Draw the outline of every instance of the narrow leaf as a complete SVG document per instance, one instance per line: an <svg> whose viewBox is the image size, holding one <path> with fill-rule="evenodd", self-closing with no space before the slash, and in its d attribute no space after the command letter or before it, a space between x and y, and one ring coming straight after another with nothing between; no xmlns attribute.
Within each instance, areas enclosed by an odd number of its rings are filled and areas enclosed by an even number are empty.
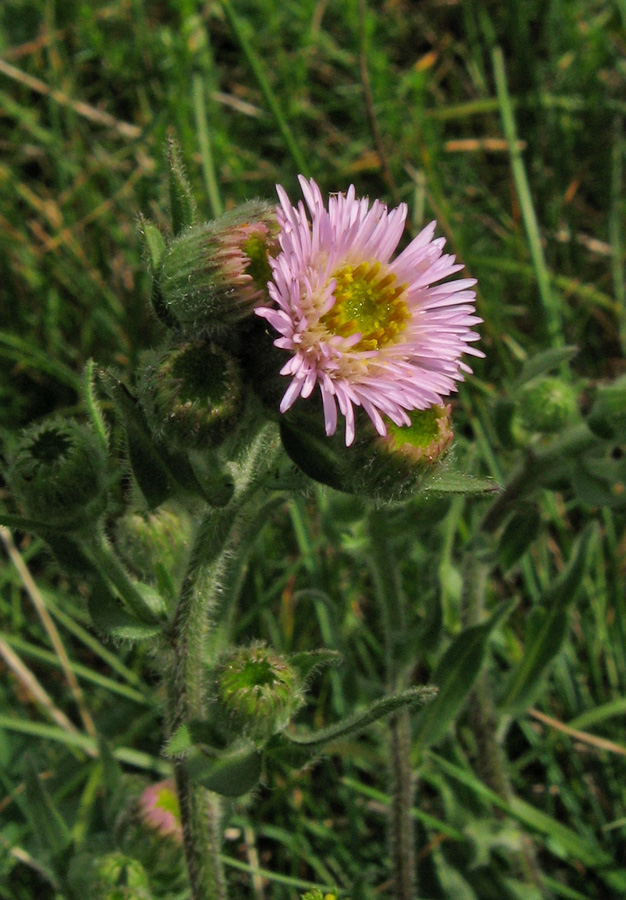
<svg viewBox="0 0 626 900"><path fill-rule="evenodd" d="M483 478L461 473L444 470L431 480L425 482L422 489L429 492L444 494L450 493L455 494L468 494L472 495L489 494L497 492L501 487L490 478Z"/></svg>
<svg viewBox="0 0 626 900"><path fill-rule="evenodd" d="M52 858L59 856L69 846L71 838L70 832L55 806L40 778L31 755L26 753L25 760L25 797L29 820L36 837L42 847L49 852Z"/></svg>
<svg viewBox="0 0 626 900"><path fill-rule="evenodd" d="M163 626L158 623L149 623L136 618L124 609L109 589L103 579L99 577L93 587L88 600L88 610L94 625L102 634L121 640L136 641L148 639L159 634Z"/></svg>
<svg viewBox="0 0 626 900"><path fill-rule="evenodd" d="M142 216L140 219L140 229L148 257L150 270L154 277L159 268L161 261L166 249L165 241L160 231L155 224Z"/></svg>
<svg viewBox="0 0 626 900"><path fill-rule="evenodd" d="M83 382L83 392L85 401L92 424L102 443L104 448L108 448L108 431L95 390L94 385L95 375L93 359L89 359L85 368Z"/></svg>
<svg viewBox="0 0 626 900"><path fill-rule="evenodd" d="M545 373L556 369L574 357L578 352L577 346L566 346L564 347L556 347L548 349L528 359L523 365L522 370L516 381L517 389L527 382Z"/></svg>
<svg viewBox="0 0 626 900"><path fill-rule="evenodd" d="M541 519L538 508L534 505L529 505L516 512L508 522L499 541L498 554L499 561L503 571L508 572L518 561L528 548L539 532Z"/></svg>
<svg viewBox="0 0 626 900"><path fill-rule="evenodd" d="M341 737L359 732L380 719L408 706L425 703L432 699L434 692L430 686L413 688L393 696L383 698L375 702L364 712L358 713L324 729L307 734L289 734L285 733L285 737L291 742L300 746L310 748L317 751L329 743Z"/></svg>
<svg viewBox="0 0 626 900"><path fill-rule="evenodd" d="M197 216L197 210L190 186L185 174L180 147L175 139L171 138L168 142L168 157L170 169L169 183L170 209L173 234L177 235L195 223Z"/></svg>
<svg viewBox="0 0 626 900"><path fill-rule="evenodd" d="M290 655L289 660L290 665L297 670L303 682L305 683L315 674L322 669L331 666L337 665L341 659L341 654L334 650L328 649L320 649L318 650L301 652Z"/></svg>
<svg viewBox="0 0 626 900"><path fill-rule="evenodd" d="M418 728L416 738L420 747L425 748L439 741L444 735L464 704L478 675L486 654L487 646L491 634L500 621L510 613L516 601L512 600L501 605L486 623L466 629L455 639L443 656L432 677L433 684L438 688L437 699L423 712Z"/></svg>

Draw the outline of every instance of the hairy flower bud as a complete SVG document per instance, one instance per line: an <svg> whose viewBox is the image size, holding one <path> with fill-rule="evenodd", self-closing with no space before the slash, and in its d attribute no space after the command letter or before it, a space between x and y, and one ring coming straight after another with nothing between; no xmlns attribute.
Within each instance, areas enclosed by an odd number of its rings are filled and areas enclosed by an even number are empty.
<svg viewBox="0 0 626 900"><path fill-rule="evenodd" d="M182 829L180 809L178 798L173 780L168 779L149 786L143 792L139 801L139 812L142 822L149 828L164 837L169 837L177 843L182 844Z"/></svg>
<svg viewBox="0 0 626 900"><path fill-rule="evenodd" d="M103 512L106 504L106 460L104 447L92 429L73 420L52 418L26 429L10 456L7 479L16 496L23 504L29 517L51 526L73 530L90 523Z"/></svg>
<svg viewBox="0 0 626 900"><path fill-rule="evenodd" d="M264 743L274 734L283 730L302 703L300 680L297 673L288 662L263 645L236 649L223 660L216 674L215 697L229 728L235 733L244 735L255 742Z"/></svg>
<svg viewBox="0 0 626 900"><path fill-rule="evenodd" d="M191 341L175 347L149 354L140 375L139 382L140 401L151 429L160 440L183 449L200 449L217 446L239 419L243 405L243 391L239 362L226 351L213 343L201 341Z"/></svg>
<svg viewBox="0 0 626 900"><path fill-rule="evenodd" d="M431 406L425 410L414 410L409 413L411 425L400 427L386 420L387 435L383 437L376 433L365 415L359 410L356 418L358 437L350 448L336 436L326 437L321 430L315 408L308 414L291 414L281 425L281 434L284 446L291 459L311 478L339 490L379 502L401 502L411 498L445 458L453 438L450 422L450 406Z"/></svg>
<svg viewBox="0 0 626 900"><path fill-rule="evenodd" d="M210 334L220 334L251 314L256 307L267 300L267 283L271 276L268 255L277 252L276 235L278 229L274 205L259 201L250 201L212 222L186 229L170 243L162 258L156 280L160 303L183 329L197 332L203 330Z"/></svg>
<svg viewBox="0 0 626 900"><path fill-rule="evenodd" d="M518 403L518 413L523 427L529 432L537 432L547 434L553 434L560 431L573 421L577 412L577 396L573 386L556 377L545 377L530 382L522 388Z"/></svg>

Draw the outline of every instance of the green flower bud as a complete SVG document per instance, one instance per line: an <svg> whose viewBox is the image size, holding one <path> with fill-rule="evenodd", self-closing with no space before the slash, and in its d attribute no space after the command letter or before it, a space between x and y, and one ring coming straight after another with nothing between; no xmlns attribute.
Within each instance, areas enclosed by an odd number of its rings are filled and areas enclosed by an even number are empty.
<svg viewBox="0 0 626 900"><path fill-rule="evenodd" d="M106 459L104 447L92 429L72 420L53 418L26 429L10 456L7 479L16 496L22 503L28 515L34 519L54 527L75 530L93 522L104 510L106 503Z"/></svg>
<svg viewBox="0 0 626 900"><path fill-rule="evenodd" d="M210 334L222 334L252 313L255 307L267 301L267 281L272 277L267 256L277 252L276 236L278 231L274 205L259 201L250 201L212 222L188 228L172 241L163 256L156 279L160 302L183 329L196 332L203 330Z"/></svg>
<svg viewBox="0 0 626 900"><path fill-rule="evenodd" d="M146 581L158 584L160 573L163 569L176 581L182 578L187 559L187 554L193 526L191 517L187 511L173 502L164 504L152 513L141 511L128 512L116 521L116 548L124 560L139 577Z"/></svg>
<svg viewBox="0 0 626 900"><path fill-rule="evenodd" d="M191 341L179 346L149 354L139 377L139 398L150 428L158 439L181 449L202 449L219 445L227 434L239 420L243 405L243 391L239 362L226 351L215 344L202 341Z"/></svg>
<svg viewBox="0 0 626 900"><path fill-rule="evenodd" d="M273 735L283 730L302 703L300 680L297 673L289 663L264 645L257 645L234 650L223 660L216 673L215 690L216 701L229 729L235 733L244 735L255 742L264 743Z"/></svg>
<svg viewBox="0 0 626 900"><path fill-rule="evenodd" d="M402 502L413 496L445 457L453 438L450 422L450 407L433 406L425 410L416 410L409 413L411 422L409 426L399 427L386 419L387 434L384 438L377 434L364 412L357 410L356 441L346 448L343 436L337 433L329 439L323 432L319 411L312 408L310 413L296 412L285 417L280 427L284 446L291 459L311 478L339 490L379 502Z"/></svg>
<svg viewBox="0 0 626 900"><path fill-rule="evenodd" d="M152 896L150 889L148 875L140 862L119 852L113 852L103 856L93 856L89 854L81 854L74 858L69 867L68 880L76 896L83 896L95 900L151 900Z"/></svg>
<svg viewBox="0 0 626 900"><path fill-rule="evenodd" d="M176 843L181 844L183 836L179 803L174 782L168 779L149 786L144 790L139 801L139 809L142 822L149 828L162 836L173 839Z"/></svg>
<svg viewBox="0 0 626 900"><path fill-rule="evenodd" d="M523 428L530 432L536 432L550 434L557 433L571 423L577 414L577 393L571 385L555 377L546 377L529 382L521 390L518 402L518 414Z"/></svg>

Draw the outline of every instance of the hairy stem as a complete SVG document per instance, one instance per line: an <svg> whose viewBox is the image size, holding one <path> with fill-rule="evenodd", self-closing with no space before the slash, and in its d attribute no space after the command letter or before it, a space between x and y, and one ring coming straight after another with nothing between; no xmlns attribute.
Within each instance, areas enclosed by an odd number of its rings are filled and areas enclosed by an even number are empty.
<svg viewBox="0 0 626 900"><path fill-rule="evenodd" d="M209 508L200 524L181 589L179 602L168 636L172 665L169 680L169 729L171 735L182 725L193 719L202 719L206 715L203 691L203 674L209 651L209 630L217 605L227 600L239 582L231 570L234 557L242 564L238 549L251 543L247 531L258 526L258 517L251 514L265 475L275 461L279 446L275 430L270 427L260 432L233 467L235 493L229 505L220 509ZM180 756L174 763L175 777L180 806L183 831L183 843L193 900L226 900L227 890L220 858L221 836L220 797L191 781L185 758Z"/></svg>

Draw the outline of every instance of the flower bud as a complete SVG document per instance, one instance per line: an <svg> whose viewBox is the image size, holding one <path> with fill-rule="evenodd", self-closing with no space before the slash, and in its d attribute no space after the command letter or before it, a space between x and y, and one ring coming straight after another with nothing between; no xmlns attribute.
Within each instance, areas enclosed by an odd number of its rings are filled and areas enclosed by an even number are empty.
<svg viewBox="0 0 626 900"><path fill-rule="evenodd" d="M183 449L200 449L218 446L229 431L239 420L243 405L243 391L239 362L226 351L213 343L201 341L191 341L175 347L149 354L139 377L139 397L149 425L156 437L165 443Z"/></svg>
<svg viewBox="0 0 626 900"><path fill-rule="evenodd" d="M106 460L104 447L92 429L75 421L52 418L26 429L10 456L7 479L16 496L22 503L28 515L35 520L60 528L74 530L90 523L102 513L106 505Z"/></svg>
<svg viewBox="0 0 626 900"><path fill-rule="evenodd" d="M313 407L311 414L291 414L281 424L281 434L286 451L292 460L311 478L336 489L380 502L403 502L416 493L427 478L445 458L453 438L450 422L450 407L433 406L425 410L415 410L408 413L412 424L401 427L386 419L387 435L382 437L375 431L368 417L361 410L357 411L357 439L347 448L341 436L326 437L320 425L321 420Z"/></svg>
<svg viewBox="0 0 626 900"><path fill-rule="evenodd" d="M236 734L241 734L258 743L264 743L274 734L283 730L302 703L300 681L296 671L287 661L262 644L250 647L236 649L223 660L216 673L215 698L229 728Z"/></svg>
<svg viewBox="0 0 626 900"><path fill-rule="evenodd" d="M267 283L271 276L268 255L277 252L276 235L278 230L274 206L260 201L250 201L212 222L186 229L171 242L163 256L156 279L160 300L169 314L186 330L197 332L203 330L210 334L221 334L251 314L255 308L267 300Z"/></svg>
<svg viewBox="0 0 626 900"><path fill-rule="evenodd" d="M128 512L116 521L116 548L124 560L139 577L147 581L158 583L160 572L164 569L175 582L182 578L187 559L187 552L192 531L192 518L185 509L172 502L164 504L152 513L140 511Z"/></svg>
<svg viewBox="0 0 626 900"><path fill-rule="evenodd" d="M139 814L142 822L149 828L164 837L172 838L178 844L182 843L182 829L180 809L178 798L173 780L168 779L149 786L143 792L139 801Z"/></svg>
<svg viewBox="0 0 626 900"><path fill-rule="evenodd" d="M547 434L557 433L571 423L577 414L577 395L573 387L559 378L553 377L547 377L531 381L522 388L518 403L518 412L522 426L529 432L537 432Z"/></svg>

